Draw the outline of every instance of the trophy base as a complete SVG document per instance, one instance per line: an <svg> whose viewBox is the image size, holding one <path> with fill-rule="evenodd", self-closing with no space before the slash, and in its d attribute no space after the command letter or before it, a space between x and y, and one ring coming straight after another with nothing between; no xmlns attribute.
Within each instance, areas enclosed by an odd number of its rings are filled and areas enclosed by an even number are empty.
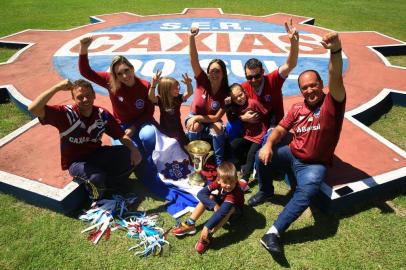
<svg viewBox="0 0 406 270"><path fill-rule="evenodd" d="M188 181L189 185L194 186L204 186L206 182L204 178L200 173L196 172L194 172L189 176L189 180Z"/></svg>

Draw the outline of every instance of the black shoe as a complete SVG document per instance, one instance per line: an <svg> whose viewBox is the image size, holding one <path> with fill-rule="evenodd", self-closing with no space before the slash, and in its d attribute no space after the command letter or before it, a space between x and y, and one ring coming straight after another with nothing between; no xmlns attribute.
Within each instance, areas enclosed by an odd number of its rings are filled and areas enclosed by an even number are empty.
<svg viewBox="0 0 406 270"><path fill-rule="evenodd" d="M283 245L281 242L280 237L273 233L268 233L270 234L265 234L260 240L261 244L269 251L272 253L282 253L283 251Z"/></svg>
<svg viewBox="0 0 406 270"><path fill-rule="evenodd" d="M248 201L248 205L251 206L255 206L261 204L270 199L272 195L269 195L262 191L258 191L256 194L251 197Z"/></svg>

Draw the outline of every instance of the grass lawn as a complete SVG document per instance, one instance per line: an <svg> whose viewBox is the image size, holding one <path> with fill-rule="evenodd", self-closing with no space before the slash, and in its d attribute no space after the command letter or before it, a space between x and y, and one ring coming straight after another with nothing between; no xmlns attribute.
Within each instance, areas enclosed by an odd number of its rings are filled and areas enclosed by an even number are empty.
<svg viewBox="0 0 406 270"><path fill-rule="evenodd" d="M293 269L406 269L406 248L404 244L406 237L406 191L400 191L387 201L378 200L363 206L355 206L347 211L334 215L326 215L315 209L308 210L292 225L284 236L286 261L274 261L259 243L259 239L275 219L288 199L285 195L288 191L286 185L277 181L275 200L255 208L245 207L245 217L236 226L220 230L210 250L202 256L193 251L198 235L179 240L172 236L168 239L173 247L161 257L150 257L142 260L126 250L136 243L122 232L113 232L109 241L102 240L97 246L93 246L80 231L86 227L74 217L69 217L27 204L8 195L0 193L0 269L218 269L276 269L289 267ZM3 15L0 25L0 37L29 28L50 29L65 29L88 23L88 17L92 15L125 11L141 14L176 13L182 11L184 7L222 7L224 12L257 15L263 15L275 12L284 12L316 18L316 25L340 31L370 30L378 31L404 41L406 40L406 6L403 1L316 1L268 1L264 0L250 1L157 1L92 1L74 0L52 1L48 0L36 1L10 1L0 0L0 9ZM404 149L406 129L404 119L405 107L394 107L390 112L370 127ZM135 189L139 198L138 208L161 214L165 221L166 229L176 224L163 207L164 202L155 198L138 182L134 180ZM20 114L14 106L0 103L0 138L30 119ZM0 61L6 61L15 51L0 49ZM406 66L406 57L390 57L393 64ZM206 212L198 222L198 232L210 214ZM12 117L20 117L11 121L11 125L6 122ZM246 200L250 197L252 193L246 195ZM258 191L256 185L252 192Z"/></svg>
<svg viewBox="0 0 406 270"><path fill-rule="evenodd" d="M292 226L284 236L286 261L275 262L259 243L259 239L275 218L288 199L284 196L288 190L284 184L278 182L276 188L278 194L272 202L255 208L246 207L243 219L235 226L219 231L209 251L203 255L197 254L193 249L199 235L178 239L171 235L167 238L173 247L161 257L149 257L141 260L126 249L135 245L135 241L127 237L124 232L113 232L109 241L101 240L97 246L93 246L80 231L86 227L80 221L43 209L28 205L8 195L0 194L1 207L0 212L0 245L2 252L0 256L0 269L158 269L162 267L168 269L277 269L289 266L293 269L401 269L406 265L404 241L406 234L404 227L406 215L406 196L400 196L386 203L382 202L370 204L365 208L356 208L339 215L327 216L316 209L308 210ZM141 201L138 209L148 209L149 213L159 212L165 221L165 228L173 227L174 221L164 210L162 201L156 200L141 186L135 185ZM206 212L198 223L198 232L204 223L210 215Z"/></svg>
<svg viewBox="0 0 406 270"><path fill-rule="evenodd" d="M379 119L368 127L380 134L384 134L383 136L404 150L406 149L406 140L405 136L406 132L406 107L398 106L393 106L391 110L386 114L382 115L380 119Z"/></svg>
<svg viewBox="0 0 406 270"><path fill-rule="evenodd" d="M29 116L23 113L12 103L12 102L4 104L0 104L0 117L1 121L0 126L0 138L4 137L12 131L18 128L24 124L30 121L31 119Z"/></svg>

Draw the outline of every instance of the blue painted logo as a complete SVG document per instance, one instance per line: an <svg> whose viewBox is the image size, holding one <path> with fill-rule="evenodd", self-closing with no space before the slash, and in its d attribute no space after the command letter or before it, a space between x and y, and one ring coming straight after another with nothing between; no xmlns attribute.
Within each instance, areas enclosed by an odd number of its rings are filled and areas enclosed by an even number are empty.
<svg viewBox="0 0 406 270"><path fill-rule="evenodd" d="M224 18L171 18L125 24L92 32L69 41L56 52L53 57L54 66L61 76L73 80L81 78L78 68L79 40L85 36L92 35L94 40L89 49L89 61L92 68L96 71L108 71L112 58L116 55L123 55L129 59L134 66L137 76L149 81L157 69L162 70L162 76L170 76L180 81L182 72L193 76L188 50L189 40L189 30L194 24L200 27L200 34L195 38L201 65L204 71L212 58L219 58L225 61L230 83L245 81L244 64L250 58L255 57L262 61L264 65L265 72L268 73L276 69L286 61L290 45L284 26L265 22ZM297 77L303 70L310 69L318 70L323 80L328 81L328 72L329 52L323 48L319 42L322 38L316 34L300 31L299 58L297 66L291 73L283 85L283 96L290 96L300 94L297 84ZM99 86L94 85L96 91L104 95L108 95L107 90ZM346 70L348 59L344 56L344 71ZM189 97L188 104L193 100ZM181 92L186 90L181 88Z"/></svg>

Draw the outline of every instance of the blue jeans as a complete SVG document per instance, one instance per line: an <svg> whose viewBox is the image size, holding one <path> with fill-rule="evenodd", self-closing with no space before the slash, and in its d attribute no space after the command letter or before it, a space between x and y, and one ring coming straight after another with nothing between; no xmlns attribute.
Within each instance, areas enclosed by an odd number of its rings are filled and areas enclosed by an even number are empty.
<svg viewBox="0 0 406 270"><path fill-rule="evenodd" d="M136 144L138 147L143 157L145 157L150 156L155 148L156 137L154 125L149 123L145 123L139 127L135 132L131 138ZM115 145L121 145L120 141L118 140L113 140L112 144ZM121 126L123 130L127 129L130 125L122 124Z"/></svg>
<svg viewBox="0 0 406 270"><path fill-rule="evenodd" d="M239 207L229 202L222 202L219 209L215 212L213 214L209 219L204 226L211 230L228 214L231 212L234 207L235 212L230 216L229 221L233 221L238 220L239 216L240 218L242 214L242 209Z"/></svg>
<svg viewBox="0 0 406 270"><path fill-rule="evenodd" d="M228 137L230 142L237 138L241 138L243 136L244 130L243 122L239 119L237 119L233 121L228 121L226 124L226 133Z"/></svg>
<svg viewBox="0 0 406 270"><path fill-rule="evenodd" d="M271 163L265 165L259 160L257 154L256 165L258 176L259 190L269 195L272 195L274 191L272 180L273 176L278 173L287 174L290 180L294 180L295 191L293 196L273 224L280 233L284 232L306 209L310 204L311 200L318 192L322 183L325 178L327 170L326 166L322 164L311 164L302 162L293 155L288 145L279 145L273 148L273 155Z"/></svg>

